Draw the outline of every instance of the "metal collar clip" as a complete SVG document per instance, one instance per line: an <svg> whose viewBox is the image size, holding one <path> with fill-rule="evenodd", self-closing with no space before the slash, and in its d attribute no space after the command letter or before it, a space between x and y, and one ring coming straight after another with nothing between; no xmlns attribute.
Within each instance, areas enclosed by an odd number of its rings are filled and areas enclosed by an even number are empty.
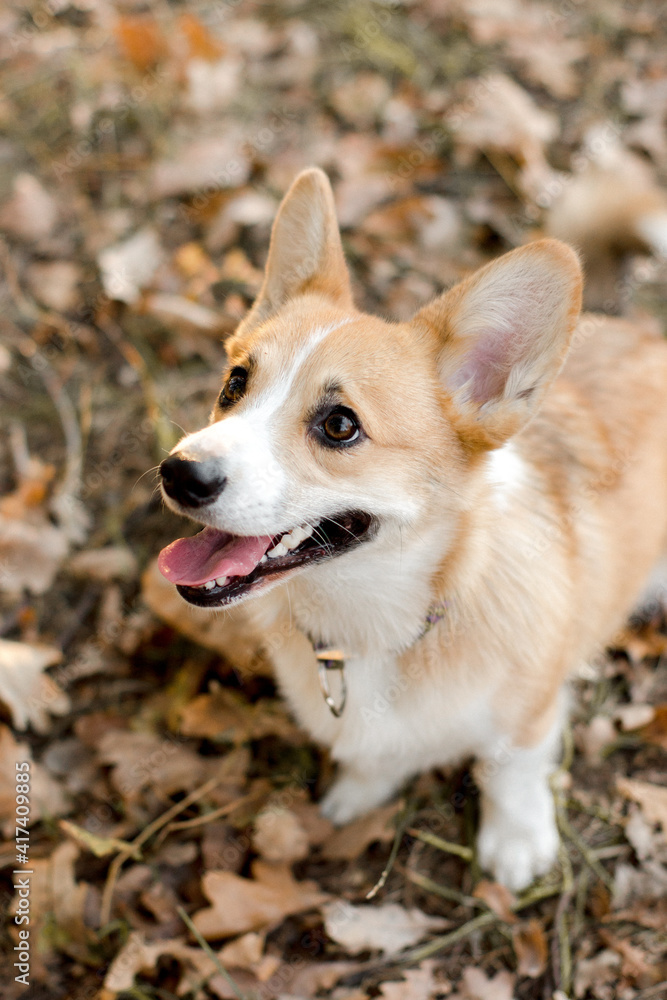
<svg viewBox="0 0 667 1000"><path fill-rule="evenodd" d="M345 706L347 695L347 688L344 670L345 666L344 653L340 650L329 648L315 650L318 667L320 686L324 700L332 714L337 718L341 716ZM332 694L329 682L329 675L330 671L338 671L340 675L339 696L337 702Z"/></svg>

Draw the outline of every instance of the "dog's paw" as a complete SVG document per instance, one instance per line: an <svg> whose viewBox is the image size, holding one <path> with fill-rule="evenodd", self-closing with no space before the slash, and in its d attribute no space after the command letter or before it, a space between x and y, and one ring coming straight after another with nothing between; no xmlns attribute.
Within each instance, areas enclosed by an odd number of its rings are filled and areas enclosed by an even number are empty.
<svg viewBox="0 0 667 1000"><path fill-rule="evenodd" d="M374 808L384 803L391 795L394 789L393 784L378 779L370 780L352 772L344 772L336 781L320 803L321 812L336 825L343 825L359 817Z"/></svg>
<svg viewBox="0 0 667 1000"><path fill-rule="evenodd" d="M483 822L477 841L477 851L480 865L492 874L496 880L514 892L524 889L537 877L546 873L557 859L559 839L555 821L552 816L526 817L519 819L505 813L497 812Z"/></svg>

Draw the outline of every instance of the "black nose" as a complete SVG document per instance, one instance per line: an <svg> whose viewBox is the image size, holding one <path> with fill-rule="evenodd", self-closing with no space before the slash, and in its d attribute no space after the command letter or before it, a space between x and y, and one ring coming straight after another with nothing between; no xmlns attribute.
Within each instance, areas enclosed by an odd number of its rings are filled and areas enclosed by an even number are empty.
<svg viewBox="0 0 667 1000"><path fill-rule="evenodd" d="M197 508L212 502L222 491L226 483L226 479L221 473L218 463L214 461L197 462L184 459L177 453L162 461L160 468L164 489L168 496L183 506Z"/></svg>

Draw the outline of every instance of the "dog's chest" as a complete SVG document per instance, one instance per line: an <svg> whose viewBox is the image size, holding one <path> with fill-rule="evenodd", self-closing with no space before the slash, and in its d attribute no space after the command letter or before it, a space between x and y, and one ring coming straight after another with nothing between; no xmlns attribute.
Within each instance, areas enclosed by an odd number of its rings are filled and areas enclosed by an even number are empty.
<svg viewBox="0 0 667 1000"><path fill-rule="evenodd" d="M435 683L428 675L430 671L419 650L406 661L387 654L349 657L345 663L344 678L347 690L347 699L341 718L335 718L325 703L312 646L304 636L296 633L273 655L281 689L297 719L317 740L330 748L334 759L343 763L384 760L389 768L393 762L403 770L415 771L457 761L467 756L489 753L499 738L493 724L489 692L476 690L468 684L450 683L442 676ZM341 678L333 675L330 682L334 699L339 700Z"/></svg>

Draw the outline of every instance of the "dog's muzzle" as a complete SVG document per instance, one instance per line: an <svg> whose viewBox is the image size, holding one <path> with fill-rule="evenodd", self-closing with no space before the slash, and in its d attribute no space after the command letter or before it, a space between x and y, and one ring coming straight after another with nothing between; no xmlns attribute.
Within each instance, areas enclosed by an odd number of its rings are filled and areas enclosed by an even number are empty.
<svg viewBox="0 0 667 1000"><path fill-rule="evenodd" d="M227 480L221 473L218 463L214 461L198 462L184 459L177 452L162 462L159 469L165 493L173 500L184 507L197 508L204 506L214 501L224 489Z"/></svg>

